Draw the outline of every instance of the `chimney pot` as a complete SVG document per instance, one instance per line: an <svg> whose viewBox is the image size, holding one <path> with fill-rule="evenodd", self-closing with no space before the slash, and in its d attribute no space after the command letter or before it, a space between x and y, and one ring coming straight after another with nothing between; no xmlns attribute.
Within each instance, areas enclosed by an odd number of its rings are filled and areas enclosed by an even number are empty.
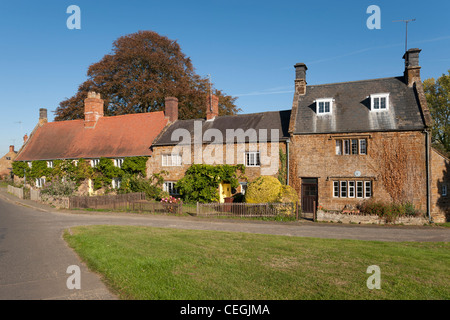
<svg viewBox="0 0 450 320"><path fill-rule="evenodd" d="M14 145L10 145L9 150L9 152L15 152L14 149Z"/></svg>
<svg viewBox="0 0 450 320"><path fill-rule="evenodd" d="M165 100L165 117L168 118L170 122L174 122L178 120L178 99L175 97L166 97Z"/></svg>

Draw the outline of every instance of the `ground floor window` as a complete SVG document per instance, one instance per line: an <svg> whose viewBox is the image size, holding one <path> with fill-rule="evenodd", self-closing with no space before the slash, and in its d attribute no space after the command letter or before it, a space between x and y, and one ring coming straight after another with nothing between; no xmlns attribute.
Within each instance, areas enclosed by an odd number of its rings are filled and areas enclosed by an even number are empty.
<svg viewBox="0 0 450 320"><path fill-rule="evenodd" d="M170 181L165 181L163 185L163 191L167 192L171 195L177 195L179 194L176 188L175 187L176 182Z"/></svg>
<svg viewBox="0 0 450 320"><path fill-rule="evenodd" d="M35 180L35 184L37 188L42 188L45 184L46 179L44 178L38 178Z"/></svg>
<svg viewBox="0 0 450 320"><path fill-rule="evenodd" d="M333 183L333 187L332 192L334 198L370 198L372 195L372 181L354 180L334 180Z"/></svg>
<svg viewBox="0 0 450 320"><path fill-rule="evenodd" d="M112 188L117 189L119 189L121 185L121 178L113 178L112 181Z"/></svg>

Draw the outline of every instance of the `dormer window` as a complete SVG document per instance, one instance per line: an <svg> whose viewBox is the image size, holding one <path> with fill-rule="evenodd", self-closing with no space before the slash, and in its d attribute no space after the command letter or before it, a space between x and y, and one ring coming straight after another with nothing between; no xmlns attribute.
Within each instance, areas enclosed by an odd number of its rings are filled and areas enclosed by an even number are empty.
<svg viewBox="0 0 450 320"><path fill-rule="evenodd" d="M316 112L318 115L321 114L330 114L332 111L333 103L333 99L331 98L326 98L322 99L318 99L314 102L316 102Z"/></svg>
<svg viewBox="0 0 450 320"><path fill-rule="evenodd" d="M389 93L381 93L379 94L373 94L370 96L371 102L371 111L384 111L388 109L389 105Z"/></svg>

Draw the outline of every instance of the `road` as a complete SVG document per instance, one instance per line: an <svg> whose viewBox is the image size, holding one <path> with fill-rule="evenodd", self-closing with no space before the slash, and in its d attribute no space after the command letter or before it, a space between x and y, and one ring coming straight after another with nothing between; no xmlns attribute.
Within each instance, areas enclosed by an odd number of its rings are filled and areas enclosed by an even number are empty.
<svg viewBox="0 0 450 320"><path fill-rule="evenodd" d="M137 225L170 228L260 233L304 237L390 241L450 241L450 230L436 227L393 227L328 224L305 222L281 223L277 222L212 219L155 215L92 213L58 210L26 200L20 200L2 190L0 192L0 300L19 300L23 299L39 300L43 299L56 300L78 299L87 300L95 299L106 300L118 299L105 286L98 275L89 271L72 249L70 249L62 238L63 231L74 226L81 225L109 224L114 225ZM67 289L66 281L73 274L67 273L67 268L72 265L79 266L81 271L81 289Z"/></svg>

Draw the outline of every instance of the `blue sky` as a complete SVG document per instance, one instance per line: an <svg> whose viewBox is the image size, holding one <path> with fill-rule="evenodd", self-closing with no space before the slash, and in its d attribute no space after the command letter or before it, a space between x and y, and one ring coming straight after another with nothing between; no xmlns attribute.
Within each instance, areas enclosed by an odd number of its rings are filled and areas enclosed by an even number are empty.
<svg viewBox="0 0 450 320"><path fill-rule="evenodd" d="M49 109L49 121L53 121L53 112L61 101L75 94L80 84L85 81L87 68L111 51L113 41L121 36L143 30L151 30L177 41L186 55L191 58L197 73L203 76L210 74L215 87L230 95L238 97L237 102L243 113L290 109L292 104L295 63L302 62L308 65L307 78L308 85L396 76L402 75L404 66L402 58L405 47L405 24L394 20L416 18L408 26L408 48L422 48L420 59L422 79L439 77L450 69L450 28L448 24L449 1L402 1L361 0L355 1L317 0L313 1L273 1L228 0L190 1L96 0L12 1L0 0L0 109L0 155L6 154L9 145L14 144L19 150L24 133L30 134L37 122L40 107ZM65 23L70 15L66 11L71 4L81 8L81 30L69 30ZM365 12L370 5L377 5L381 11L381 29L367 29L366 22L371 15Z"/></svg>

